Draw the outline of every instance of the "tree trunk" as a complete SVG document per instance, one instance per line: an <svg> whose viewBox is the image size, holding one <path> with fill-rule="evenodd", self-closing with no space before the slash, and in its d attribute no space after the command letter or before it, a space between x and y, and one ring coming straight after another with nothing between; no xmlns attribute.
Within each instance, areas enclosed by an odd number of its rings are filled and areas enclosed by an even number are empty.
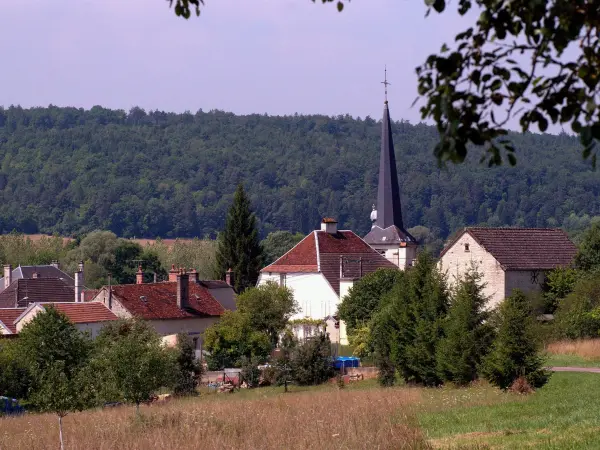
<svg viewBox="0 0 600 450"><path fill-rule="evenodd" d="M62 420L63 416L61 415L58 416L59 426L59 432L60 446L60 450L64 450L63 431L62 424Z"/></svg>
<svg viewBox="0 0 600 450"><path fill-rule="evenodd" d="M140 413L139 409L140 407L140 403L138 402L136 402L136 417L140 418L139 417Z"/></svg>

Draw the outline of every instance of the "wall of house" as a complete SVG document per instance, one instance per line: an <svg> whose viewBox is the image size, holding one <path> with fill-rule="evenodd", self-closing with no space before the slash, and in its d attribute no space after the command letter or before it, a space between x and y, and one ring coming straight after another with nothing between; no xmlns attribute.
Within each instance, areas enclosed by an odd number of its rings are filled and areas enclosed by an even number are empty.
<svg viewBox="0 0 600 450"><path fill-rule="evenodd" d="M103 327L110 322L105 322L83 323L74 324L79 331L85 332L89 332L91 338L96 338Z"/></svg>
<svg viewBox="0 0 600 450"><path fill-rule="evenodd" d="M339 328L335 329L335 322L332 317L326 321L326 327L325 331L330 334L329 335L331 342L335 344L340 343L340 345L348 345L348 341L346 327L344 320L339 322Z"/></svg>
<svg viewBox="0 0 600 450"><path fill-rule="evenodd" d="M108 296L108 292L106 289L102 289L92 301L97 301L102 303L108 308L116 315L120 318L130 318L133 316L122 306L113 293L111 305L109 308Z"/></svg>
<svg viewBox="0 0 600 450"><path fill-rule="evenodd" d="M152 320L148 321L161 336L175 335L182 332L187 334L196 341L196 356L200 358L203 342L203 332L209 327L218 321L219 317L208 317L206 318L172 319L170 320Z"/></svg>
<svg viewBox="0 0 600 450"><path fill-rule="evenodd" d="M257 284L260 285L270 281L285 285L292 290L295 299L299 307L299 312L292 317L292 319L300 319L306 317L317 319L322 319L329 315L334 315L337 311L337 307L340 301L338 296L326 279L321 273L287 273L282 279L281 274L273 272L271 273L261 273Z"/></svg>
<svg viewBox="0 0 600 450"><path fill-rule="evenodd" d="M29 322L42 310L41 306L37 305L29 310L16 324L16 327L17 333L20 333L23 327Z"/></svg>
<svg viewBox="0 0 600 450"><path fill-rule="evenodd" d="M542 286L545 280L545 271L537 271L537 281L533 281L532 271L506 271L505 296L510 296L514 289L519 289L526 293L537 292L541 292Z"/></svg>
<svg viewBox="0 0 600 450"><path fill-rule="evenodd" d="M447 273L449 286L454 284L456 280L461 278L468 269L473 265L483 276L483 280L486 285L484 289L484 293L489 299L488 304L488 308L493 308L505 298L505 273L496 259L474 240L470 234L464 233L441 258L439 263L442 271ZM466 243L468 246L468 252L465 248Z"/></svg>
<svg viewBox="0 0 600 450"><path fill-rule="evenodd" d="M391 262L396 265L402 270L411 265L416 258L417 246L413 245L402 247L397 244L377 244L371 246L384 256Z"/></svg>

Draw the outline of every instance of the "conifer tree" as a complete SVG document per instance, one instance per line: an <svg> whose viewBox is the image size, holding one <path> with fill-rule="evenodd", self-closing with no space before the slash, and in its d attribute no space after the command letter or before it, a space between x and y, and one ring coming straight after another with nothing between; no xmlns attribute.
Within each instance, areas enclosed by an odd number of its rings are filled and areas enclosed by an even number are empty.
<svg viewBox="0 0 600 450"><path fill-rule="evenodd" d="M516 379L523 376L532 387L540 387L548 381L549 373L543 369L543 359L538 352L536 340L534 334L534 326L529 303L527 297L519 290L515 290L512 295L504 300L500 307L500 323L498 332L490 353L484 359L482 369L483 374L489 382L503 389L509 388Z"/></svg>
<svg viewBox="0 0 600 450"><path fill-rule="evenodd" d="M228 213L224 230L219 236L216 263L217 269L217 275L220 279L224 278L227 271L232 268L233 273L235 290L239 293L256 284L263 261L263 251L260 243L256 219L251 209L250 200L245 192L243 185L240 182L235 193L233 203Z"/></svg>
<svg viewBox="0 0 600 450"><path fill-rule="evenodd" d="M412 297L410 303L412 310L413 326L413 334L412 341L407 345L405 357L405 370L410 376L414 382L430 386L440 384L441 381L436 370L436 351L443 334L442 323L447 313L449 301L445 280L437 268L434 259L429 255L423 252L418 259L416 267L409 276L411 280L409 291Z"/></svg>
<svg viewBox="0 0 600 450"><path fill-rule="evenodd" d="M459 385L465 385L477 378L480 364L482 359L488 351L493 337L493 329L487 321L491 313L485 309L488 298L482 293L485 286L482 282L482 276L473 266L455 286L452 300L447 319L444 324L444 335L438 347L436 356L438 373L442 380L453 382Z"/></svg>

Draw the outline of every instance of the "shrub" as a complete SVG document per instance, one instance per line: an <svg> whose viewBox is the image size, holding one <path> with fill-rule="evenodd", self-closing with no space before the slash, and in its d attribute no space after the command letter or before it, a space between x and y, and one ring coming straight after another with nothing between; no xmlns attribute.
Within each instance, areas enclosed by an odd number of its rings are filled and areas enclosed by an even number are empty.
<svg viewBox="0 0 600 450"><path fill-rule="evenodd" d="M543 359L538 352L537 343L533 334L533 320L529 303L526 296L519 290L515 290L512 295L504 300L500 307L500 323L498 333L490 352L483 360L482 373L488 381L504 390L508 389L518 377L524 377L531 386L535 388L540 387L546 383L549 377L549 373L543 369Z"/></svg>
<svg viewBox="0 0 600 450"><path fill-rule="evenodd" d="M245 381L249 387L257 387L261 376L261 372L258 367L261 361L257 357L252 358L242 357L241 363L240 382Z"/></svg>
<svg viewBox="0 0 600 450"><path fill-rule="evenodd" d="M173 393L178 396L194 395L197 394L197 387L202 375L202 366L195 356L195 350L193 341L186 333L179 333L177 336L177 345L174 352L175 359L173 366L174 373L172 383Z"/></svg>
<svg viewBox="0 0 600 450"><path fill-rule="evenodd" d="M331 343L328 335L321 333L303 344L296 347L292 353L291 360L291 364L292 376L299 385L314 385L322 383L330 379L334 374L331 355Z"/></svg>

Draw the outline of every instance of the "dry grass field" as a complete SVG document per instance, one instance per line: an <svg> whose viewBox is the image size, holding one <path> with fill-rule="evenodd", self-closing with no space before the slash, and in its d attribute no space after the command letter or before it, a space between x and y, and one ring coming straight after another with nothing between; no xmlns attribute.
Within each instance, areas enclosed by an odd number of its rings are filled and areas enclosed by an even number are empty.
<svg viewBox="0 0 600 450"><path fill-rule="evenodd" d="M281 394L259 397L259 390L252 395L228 394L206 396L196 399L174 400L167 404L142 408L141 418L136 420L133 407L122 407L71 414L64 419L65 446L68 450L119 449L265 449L423 449L428 447L411 417L404 412L420 400L420 389L397 388L388 390L373 389L363 390L346 390L322 389L312 392ZM0 419L0 449L29 450L57 448L58 439L57 418L52 415L27 415L22 417Z"/></svg>
<svg viewBox="0 0 600 450"><path fill-rule="evenodd" d="M575 355L585 359L600 359L600 339L587 339L585 340L563 341L554 342L548 345L547 350L549 353L559 355Z"/></svg>

